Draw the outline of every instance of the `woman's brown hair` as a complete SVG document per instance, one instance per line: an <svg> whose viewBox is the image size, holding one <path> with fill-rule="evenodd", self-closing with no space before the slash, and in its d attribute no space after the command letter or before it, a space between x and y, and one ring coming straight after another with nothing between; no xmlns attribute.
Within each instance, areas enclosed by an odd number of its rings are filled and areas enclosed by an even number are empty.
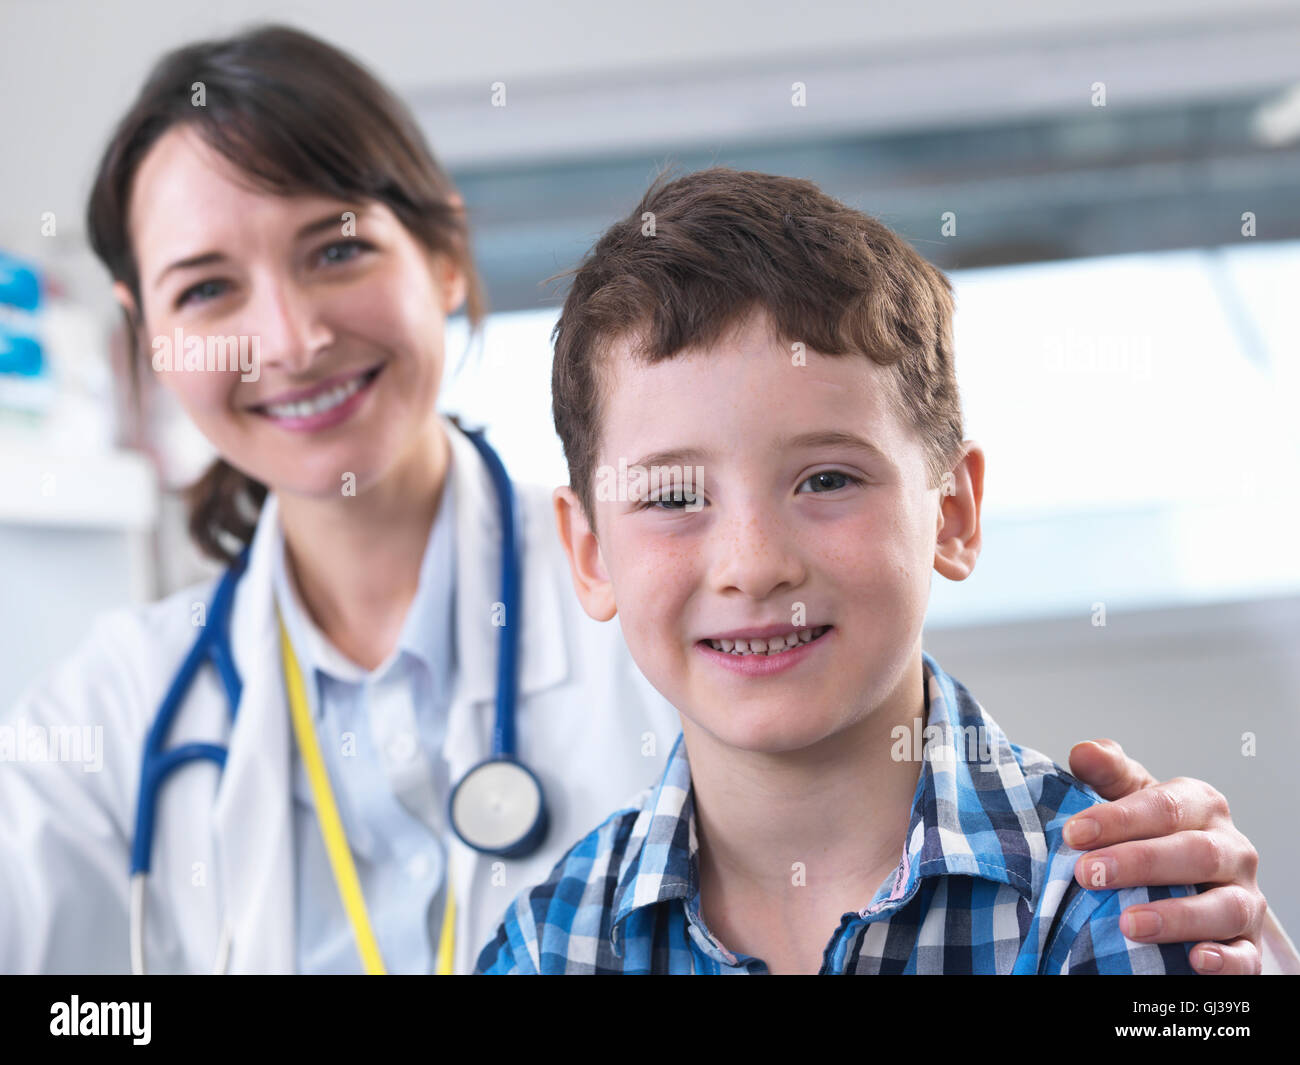
<svg viewBox="0 0 1300 1065"><path fill-rule="evenodd" d="M139 400L139 310L142 306L138 270L130 240L128 210L134 173L151 147L171 128L185 123L260 186L282 196L314 192L347 201L378 201L390 208L414 238L432 252L446 256L462 270L467 280L466 312L472 328L477 329L486 311L485 295L471 256L467 221L450 178L436 160L408 109L365 68L336 48L299 30L275 25L258 27L225 39L193 43L165 54L153 68L133 105L118 124L102 156L89 199L87 217L90 244L115 281L125 283L135 301L136 319L124 311L129 340L132 393ZM190 535L205 554L228 564L251 539L268 488L219 458L187 492ZM194 104L199 84L205 98L201 106Z"/></svg>

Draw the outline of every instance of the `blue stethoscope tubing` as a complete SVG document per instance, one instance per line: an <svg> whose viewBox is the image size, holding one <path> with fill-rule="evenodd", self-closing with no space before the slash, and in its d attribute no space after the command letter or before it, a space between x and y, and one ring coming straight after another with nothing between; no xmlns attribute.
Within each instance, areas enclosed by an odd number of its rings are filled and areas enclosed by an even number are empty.
<svg viewBox="0 0 1300 1065"><path fill-rule="evenodd" d="M517 692L517 675L519 627L515 622L521 599L521 565L515 518L516 510L513 486L500 458L480 432L468 435L478 449L489 471L499 503L502 539L501 596L506 624L500 626L497 665L496 708L492 740L493 759L515 758L516 746L514 711Z"/></svg>
<svg viewBox="0 0 1300 1065"><path fill-rule="evenodd" d="M498 498L502 530L501 601L505 617L498 636L496 707L490 757L468 770L452 790L448 800L448 819L456 835L467 845L483 854L520 859L536 852L548 832L548 812L540 779L517 758L515 729L520 630L522 626L521 558L513 486L502 462L480 431L467 434L484 460ZM490 826L490 839L479 826L470 826L458 812L467 802L487 815L494 815L498 823Z"/></svg>
<svg viewBox="0 0 1300 1065"><path fill-rule="evenodd" d="M132 973L145 974L144 945L143 941L145 885L150 866L158 794L165 779L184 764L208 759L224 770L228 749L216 743L191 742L164 750L166 738L192 680L205 662L212 661L224 689L233 725L242 694L242 684L230 650L229 619L236 583L247 565L249 550L247 546L222 576L208 610L199 635L169 687L147 735L142 760L135 826L131 849L129 931ZM225 972L230 947L230 929L223 919L214 972Z"/></svg>
<svg viewBox="0 0 1300 1065"><path fill-rule="evenodd" d="M497 680L491 757L471 768L455 786L448 800L449 821L458 838L477 851L495 856L518 858L534 853L546 835L548 816L540 780L517 758L515 720L517 693L522 565L513 486L501 460L480 429L464 431L487 465L498 502L502 535L500 595L505 617L498 636ZM236 584L247 568L251 546L246 546L220 579L200 633L170 685L146 737L143 753L130 867L131 880L132 970L143 973L143 916L144 882L150 870L158 795L165 780L181 766L206 759L224 770L228 749L216 743L189 742L164 750L165 741L193 680L206 661L212 663L224 688L233 728L242 693L242 683L234 663L229 636L230 617ZM507 837L487 840L459 823L456 798L484 788L483 782L494 773L498 782L504 772L518 801L521 787L527 791L523 805L525 824L503 826ZM223 928L216 969L224 969L229 950L229 929ZM495 810L501 806L499 795L484 795ZM517 823L520 806L516 800L514 816Z"/></svg>
<svg viewBox="0 0 1300 1065"><path fill-rule="evenodd" d="M217 744L197 742L183 744L165 751L163 745L190 684L205 661L212 661L224 688L233 724L242 693L242 682L237 672L230 649L229 618L236 582L246 567L249 550L247 546L221 578L199 635L167 692L146 738L142 766L130 871L132 875L149 873L157 796L163 782L175 770L192 761L207 759L224 769L228 749Z"/></svg>

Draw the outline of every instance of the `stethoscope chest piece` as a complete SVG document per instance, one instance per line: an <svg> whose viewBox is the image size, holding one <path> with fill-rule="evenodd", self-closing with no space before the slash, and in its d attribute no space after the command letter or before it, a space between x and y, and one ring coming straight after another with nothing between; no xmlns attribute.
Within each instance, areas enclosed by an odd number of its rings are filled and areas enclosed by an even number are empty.
<svg viewBox="0 0 1300 1065"><path fill-rule="evenodd" d="M491 758L471 768L454 788L449 800L450 820L456 835L467 845L481 852L506 858L522 858L534 852L544 840L548 826L548 817L540 783L534 774L519 762L511 758Z"/></svg>

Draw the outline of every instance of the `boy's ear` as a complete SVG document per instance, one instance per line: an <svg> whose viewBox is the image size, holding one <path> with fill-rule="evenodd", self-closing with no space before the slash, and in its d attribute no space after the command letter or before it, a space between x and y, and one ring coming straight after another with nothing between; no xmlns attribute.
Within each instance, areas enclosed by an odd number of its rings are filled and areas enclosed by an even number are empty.
<svg viewBox="0 0 1300 1065"><path fill-rule="evenodd" d="M595 620L607 621L614 617L617 611L613 587L606 572L599 544L576 494L567 486L560 486L553 493L553 503L559 536L568 558L575 590L586 613Z"/></svg>
<svg viewBox="0 0 1300 1065"><path fill-rule="evenodd" d="M934 568L943 576L951 580L964 580L973 570L982 545L980 521L985 460L982 448L973 441L967 441L960 459L940 487L940 504L937 522Z"/></svg>

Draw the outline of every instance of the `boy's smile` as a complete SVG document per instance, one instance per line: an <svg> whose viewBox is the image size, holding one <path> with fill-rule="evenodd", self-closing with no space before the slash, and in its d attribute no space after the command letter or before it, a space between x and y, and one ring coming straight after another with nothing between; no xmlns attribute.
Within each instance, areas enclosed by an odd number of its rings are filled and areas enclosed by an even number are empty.
<svg viewBox="0 0 1300 1065"><path fill-rule="evenodd" d="M791 630L786 626L778 625L724 634L702 640L716 650L736 656L769 655L783 654L787 651L817 639L829 631L830 626L804 627Z"/></svg>
<svg viewBox="0 0 1300 1065"><path fill-rule="evenodd" d="M650 499L601 499L595 502L596 537L582 536L580 512L566 535L580 596L592 617L619 616L629 650L648 679L682 712L690 743L692 724L727 747L774 754L816 747L888 705L904 714L905 676L920 677L920 639L938 538L963 539L960 530L944 529L944 494L928 486L923 442L893 411L891 371L862 356L793 355L792 345L770 335L765 316L751 316L710 351L690 350L652 365L631 357L626 341L612 346L603 377L599 466L698 467L694 498L673 499L667 487Z"/></svg>
<svg viewBox="0 0 1300 1065"><path fill-rule="evenodd" d="M832 626L792 628L788 625L776 625L730 633L724 637L705 639L697 642L696 647L704 654L717 656L716 664L744 675L755 676L768 676L791 667L815 652L812 644L831 634ZM818 650L825 646L818 643Z"/></svg>

